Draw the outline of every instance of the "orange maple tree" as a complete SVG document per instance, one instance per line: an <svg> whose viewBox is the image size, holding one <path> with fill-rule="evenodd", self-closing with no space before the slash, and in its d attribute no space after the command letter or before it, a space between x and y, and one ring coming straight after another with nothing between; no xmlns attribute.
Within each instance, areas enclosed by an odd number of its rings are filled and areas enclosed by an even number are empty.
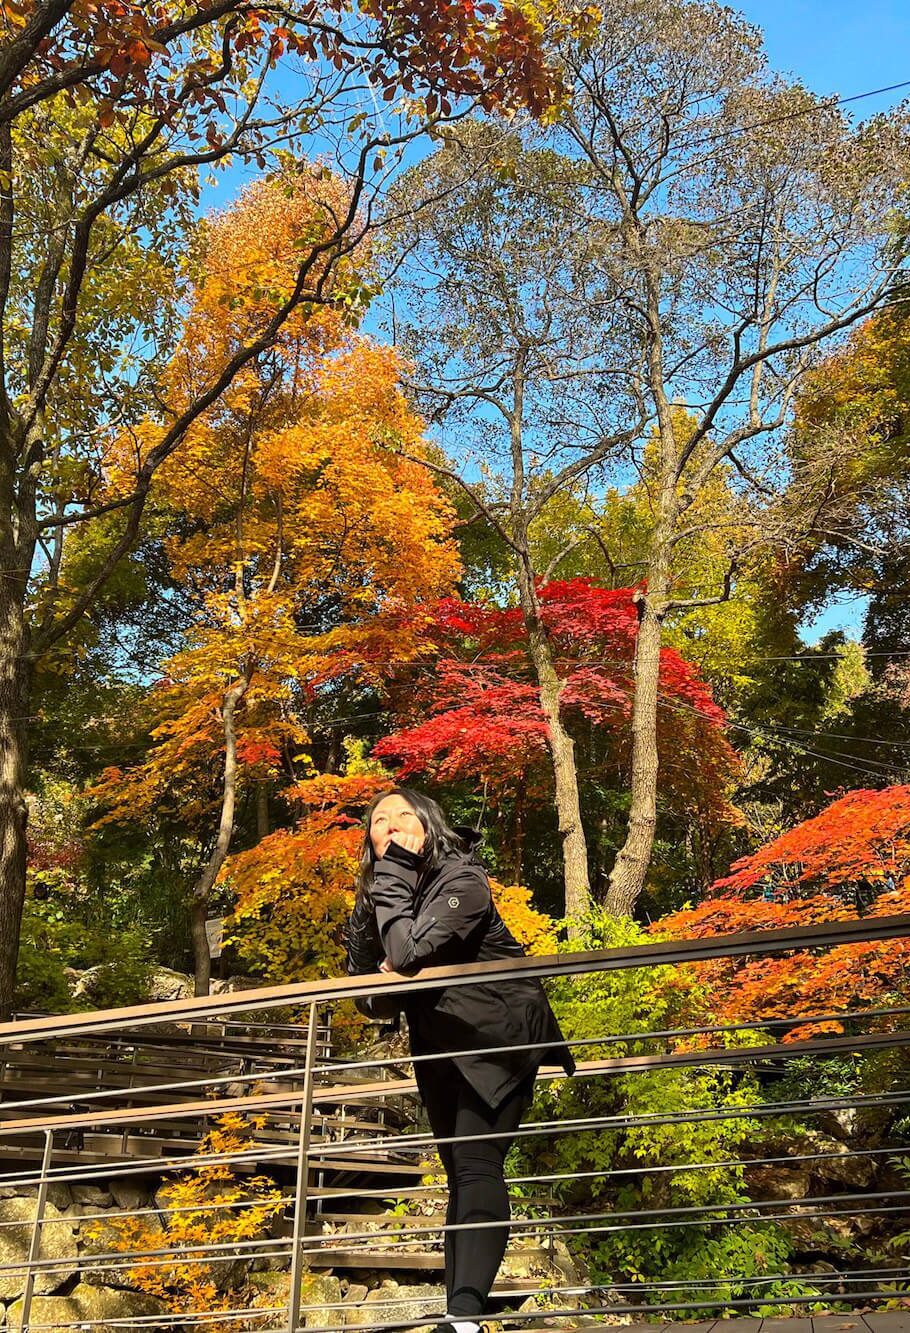
<svg viewBox="0 0 910 1333"><path fill-rule="evenodd" d="M192 892L197 993L208 990L207 905L230 844L238 789L243 782L283 774L287 783L307 760L306 708L322 688L343 678L364 686L378 682L391 661L406 661L420 649L424 606L449 590L458 569L450 509L425 470L387 447L390 440L420 452L423 426L401 395L397 354L356 334L336 309L290 318L270 354L246 366L217 405L201 417L157 474L156 502L176 520L166 545L173 573L184 589L194 618L185 648L163 666L165 675L151 694L153 748L145 761L126 772L108 770L92 794L108 808L101 820L130 821L171 807L193 822L218 826L211 852ZM308 178L295 175L258 185L208 231L211 262L171 373L173 394L205 372L204 360L221 358L225 344L245 338L247 320L257 320L256 305L293 278L293 261L280 256L303 225L321 225ZM149 425L139 447L154 446L155 426Z"/></svg>
<svg viewBox="0 0 910 1333"><path fill-rule="evenodd" d="M669 915L654 923L653 931L666 938L692 938L856 918L856 889L862 885L872 894L866 909L868 916L910 913L910 786L898 785L879 790L854 790L843 795L816 816L794 827L734 864L729 875L717 880L705 902ZM910 941L901 939L793 951L773 958L717 959L691 965L701 981L709 986L714 1017L720 1024L792 1017L787 1039L820 1031L843 1031L843 1025L836 1017L806 1027L804 1016L838 1013L851 1008L905 1002L910 994Z"/></svg>
<svg viewBox="0 0 910 1333"><path fill-rule="evenodd" d="M300 812L293 828L278 830L252 848L236 854L225 863L224 876L236 898L227 931L247 965L264 974L284 980L300 980L341 973L345 957L340 931L352 908L364 809L374 795L392 786L392 778L375 763L350 763L346 775L321 774L286 791L286 796ZM525 887L490 881L494 899L511 932L533 953L556 952L555 921L532 907L529 891Z"/></svg>
<svg viewBox="0 0 910 1333"><path fill-rule="evenodd" d="M0 0L0 271L7 275L0 315L3 482L0 525L10 538L0 549L2 618L12 628L0 671L0 724L8 736L9 776L0 793L0 1013L10 1010L25 884L29 736L36 662L57 650L90 616L140 537L156 471L245 369L268 354L295 313L362 308L366 293L344 279L349 257L375 225L378 201L413 141L473 104L551 114L563 100L561 82L545 53L547 34L579 26L558 0L528 6L523 0L379 0L263 5L244 0ZM195 231L200 191L212 173L234 166L266 172L317 153L331 158L346 184L336 207L328 199L317 222L293 236L288 280L264 290L261 320L221 358L200 357L208 373L193 392L165 393L161 367L171 358L176 320L192 299L193 262L180 254L179 238ZM97 541L100 519L108 525L89 576L75 587L64 575L74 532ZM120 449L118 468L107 457L117 431L154 416L159 430L136 430L132 452ZM596 23L597 9L580 6L580 27Z"/></svg>

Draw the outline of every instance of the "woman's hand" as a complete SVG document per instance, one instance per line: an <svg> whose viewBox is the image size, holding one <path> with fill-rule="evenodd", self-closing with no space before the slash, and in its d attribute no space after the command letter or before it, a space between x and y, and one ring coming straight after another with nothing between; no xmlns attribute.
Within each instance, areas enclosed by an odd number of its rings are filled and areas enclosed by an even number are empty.
<svg viewBox="0 0 910 1333"><path fill-rule="evenodd" d="M415 854L420 854L423 849L425 839L423 835L418 835L396 831L391 836L390 841Z"/></svg>
<svg viewBox="0 0 910 1333"><path fill-rule="evenodd" d="M392 973L394 970L387 957L382 960L379 966L379 971L386 973Z"/></svg>

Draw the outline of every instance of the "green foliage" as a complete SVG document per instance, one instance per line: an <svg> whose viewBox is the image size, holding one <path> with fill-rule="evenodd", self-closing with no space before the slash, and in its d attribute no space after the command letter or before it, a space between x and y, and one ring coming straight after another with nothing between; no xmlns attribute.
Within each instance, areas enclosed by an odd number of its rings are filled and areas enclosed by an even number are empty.
<svg viewBox="0 0 910 1333"><path fill-rule="evenodd" d="M730 1292L764 1273L779 1271L788 1251L787 1237L772 1225L725 1223L725 1209L749 1199L742 1167L729 1165L747 1155L747 1146L760 1132L759 1122L746 1109L762 1099L755 1079L717 1068L664 1068L561 1081L541 1089L536 1098L536 1118L545 1120L607 1118L605 1127L554 1135L547 1142L524 1138L517 1147L520 1174L571 1174L581 1178L556 1183L556 1195L570 1212L650 1213L640 1226L630 1217L599 1231L594 1226L580 1243L597 1284L650 1282L712 1275ZM587 1060L652 1055L666 1043L638 1034L693 1025L692 1014L709 1014L708 995L669 966L615 970L553 981L550 998L567 1038L591 1040L575 1048L576 1057ZM631 920L618 921L595 908L584 923L584 937L573 946L604 948L641 944L653 939ZM678 1215L685 1225L672 1226L672 1210L695 1206L708 1210L701 1218ZM729 1045L760 1044L758 1033L729 1035ZM709 1117L714 1109L743 1113L718 1120ZM655 1123L670 1112L674 1118L668 1123Z"/></svg>
<svg viewBox="0 0 910 1333"><path fill-rule="evenodd" d="M149 939L134 930L112 931L101 926L93 927L73 918L71 906L56 896L47 900L28 899L24 913L17 980L16 1008L60 1012L84 1008L105 1008L139 1003L147 998L151 966ZM79 1000L73 1000L68 983L67 968L83 972L93 969Z"/></svg>

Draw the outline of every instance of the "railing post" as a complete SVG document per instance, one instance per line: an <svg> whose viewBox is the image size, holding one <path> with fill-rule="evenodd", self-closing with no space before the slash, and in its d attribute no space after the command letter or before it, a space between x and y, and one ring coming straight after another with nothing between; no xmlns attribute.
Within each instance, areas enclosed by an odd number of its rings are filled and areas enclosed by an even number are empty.
<svg viewBox="0 0 910 1333"><path fill-rule="evenodd" d="M314 1001L310 1006L300 1113L297 1164L297 1178L294 1210L288 1322L288 1333L297 1333L300 1318L301 1290L304 1268L304 1252L303 1239L305 1234L308 1191L308 1156L313 1110L313 1093L318 1015L317 1005Z"/></svg>
<svg viewBox="0 0 910 1333"><path fill-rule="evenodd" d="M23 1293L23 1300L20 1324L21 1333L28 1333L31 1307L34 1289L34 1266L40 1255L42 1228L47 1197L48 1180L47 1175L51 1160L53 1141L53 1131L49 1129L45 1131L45 1145L42 1159L41 1176L38 1187L35 1215L33 1220L27 1264L26 1281Z"/></svg>

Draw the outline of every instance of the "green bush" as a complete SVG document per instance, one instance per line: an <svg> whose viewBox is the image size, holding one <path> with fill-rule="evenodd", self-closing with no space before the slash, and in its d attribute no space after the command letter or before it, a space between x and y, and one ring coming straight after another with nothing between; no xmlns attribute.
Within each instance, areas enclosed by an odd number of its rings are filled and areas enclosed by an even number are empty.
<svg viewBox="0 0 910 1333"><path fill-rule="evenodd" d="M783 1271L790 1246L786 1233L770 1223L724 1221L730 1207L750 1201L742 1167L731 1164L743 1158L762 1127L747 1109L763 1099L754 1075L711 1065L703 1067L664 1067L561 1080L542 1087L536 1098L534 1118L549 1121L607 1117L617 1124L520 1140L513 1151L513 1173L575 1176L553 1184L557 1197L568 1213L648 1213L640 1218L604 1219L580 1226L576 1245L596 1285L642 1285L641 1296L651 1304L688 1299L710 1303L746 1293L751 1279ZM616 970L552 980L548 993L567 1038L590 1038L590 1042L574 1049L579 1060L653 1055L668 1043L633 1034L695 1025L710 1013L709 997L700 991L690 972L663 966ZM572 947L603 948L654 942L637 924L595 912L584 922L584 938ZM725 1036L729 1046L762 1044L764 1035L750 1032ZM663 1293L644 1290L646 1283L677 1281L683 1285ZM684 1285L702 1276L718 1284L705 1290ZM671 1211L694 1206L706 1211L691 1218ZM680 1119L658 1124L655 1120L678 1111ZM714 1109L734 1113L728 1118L710 1119Z"/></svg>
<svg viewBox="0 0 910 1333"><path fill-rule="evenodd" d="M150 941L136 930L108 931L73 918L68 904L55 897L44 900L30 898L25 905L18 962L15 1007L20 1010L45 1010L56 1013L85 1008L102 1008L140 1003L147 998L152 967ZM80 1001L72 1000L66 968L83 972L96 968Z"/></svg>

